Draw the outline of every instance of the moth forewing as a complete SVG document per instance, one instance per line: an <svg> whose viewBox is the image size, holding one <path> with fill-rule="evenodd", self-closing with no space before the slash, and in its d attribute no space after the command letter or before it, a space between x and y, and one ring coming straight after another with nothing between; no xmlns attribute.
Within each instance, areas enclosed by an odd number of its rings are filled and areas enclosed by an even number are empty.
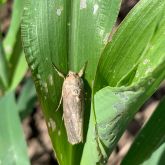
<svg viewBox="0 0 165 165"><path fill-rule="evenodd" d="M54 64L53 65L53 66L58 74L59 74L59 76L64 78L64 80L62 88L62 92L63 108L63 113L64 123L66 130L69 143L73 144L71 145L77 144L81 142L83 142L83 131L84 111L84 84L82 78L81 78L83 74L87 64L87 62L82 69L77 73L70 71L66 77L58 70Z"/></svg>
<svg viewBox="0 0 165 165"><path fill-rule="evenodd" d="M75 144L79 143L83 141L83 123L84 115L83 117L84 109L84 87L83 80L79 76L78 74L73 72L69 72L68 76L64 81L62 90L63 104L63 112L64 122L66 129L68 140L71 144Z"/></svg>

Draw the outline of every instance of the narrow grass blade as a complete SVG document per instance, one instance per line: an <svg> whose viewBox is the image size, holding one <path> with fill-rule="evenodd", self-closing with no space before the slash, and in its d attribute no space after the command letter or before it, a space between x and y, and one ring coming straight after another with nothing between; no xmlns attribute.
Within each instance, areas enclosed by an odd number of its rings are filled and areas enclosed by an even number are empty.
<svg viewBox="0 0 165 165"><path fill-rule="evenodd" d="M8 78L8 90L12 90L16 88L16 87L23 77L27 70L27 66L26 62L22 48L21 37L20 31L21 17L22 17L25 0L15 0L13 4L12 16L10 26L7 35L4 40L3 43L4 50L5 54L5 58L7 58L8 62L9 71Z"/></svg>
<svg viewBox="0 0 165 165"><path fill-rule="evenodd" d="M23 11L25 0L14 0L13 7L13 11L10 25L7 35L4 40L3 44L5 51L6 54L9 59L14 49L14 46L17 41L17 37L16 36L18 35L20 27L21 19L21 18Z"/></svg>
<svg viewBox="0 0 165 165"><path fill-rule="evenodd" d="M1 36L0 39L0 89L3 94L5 90L8 86L9 80L9 69L6 57L4 51L3 46L1 40Z"/></svg>
<svg viewBox="0 0 165 165"><path fill-rule="evenodd" d="M34 84L31 78L29 78L25 80L25 83L18 98L17 103L18 110L22 120L24 118L26 117L33 111L35 104L37 100L36 91L34 85Z"/></svg>
<svg viewBox="0 0 165 165"><path fill-rule="evenodd" d="M21 38L20 28L19 31L17 35L16 34L17 42L16 40L15 44L13 48L13 51L11 55L9 61L8 59L10 72L9 81L9 89L7 90L11 90L15 89L24 76L27 70L28 66L26 62L25 56L23 52Z"/></svg>
<svg viewBox="0 0 165 165"><path fill-rule="evenodd" d="M165 144L164 143L156 150L155 150L153 154L143 163L141 164L144 165L163 165L165 161Z"/></svg>
<svg viewBox="0 0 165 165"><path fill-rule="evenodd" d="M136 138L129 151L126 156L122 162L122 165L128 165L134 163L132 164L138 165L142 163L151 156L151 155L161 144L165 142L165 121L164 123L165 115L164 111L165 105L165 99L162 100L162 101L156 109L149 120L141 130L137 137Z"/></svg>
<svg viewBox="0 0 165 165"><path fill-rule="evenodd" d="M25 141L23 132L21 127L20 118L19 120L18 110L15 102L14 93L9 93L2 97L0 99L0 145L0 162L1 164L10 165L14 165L12 164L19 165L30 165L30 164L27 153L27 149Z"/></svg>

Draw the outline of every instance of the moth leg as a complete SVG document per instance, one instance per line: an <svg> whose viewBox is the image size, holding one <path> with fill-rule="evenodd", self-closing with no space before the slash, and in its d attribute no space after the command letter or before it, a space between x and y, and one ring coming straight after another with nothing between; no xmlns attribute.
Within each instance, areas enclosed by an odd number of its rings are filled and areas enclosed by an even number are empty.
<svg viewBox="0 0 165 165"><path fill-rule="evenodd" d="M62 94L60 100L60 101L56 110L56 113L58 111L62 102Z"/></svg>
<svg viewBox="0 0 165 165"><path fill-rule="evenodd" d="M54 63L52 63L53 67L60 77L64 78L65 80L65 75L57 69L57 68Z"/></svg>
<svg viewBox="0 0 165 165"><path fill-rule="evenodd" d="M87 60L84 65L81 70L80 70L78 74L80 78L81 77L82 77L84 73L87 66Z"/></svg>

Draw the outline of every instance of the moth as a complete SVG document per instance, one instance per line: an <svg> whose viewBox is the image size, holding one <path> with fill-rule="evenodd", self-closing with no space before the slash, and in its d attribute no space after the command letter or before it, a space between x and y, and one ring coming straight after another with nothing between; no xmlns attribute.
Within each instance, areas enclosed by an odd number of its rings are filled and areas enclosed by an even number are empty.
<svg viewBox="0 0 165 165"><path fill-rule="evenodd" d="M82 77L84 73L86 66L86 64L78 73L70 71L69 71L67 76L66 76L58 70L54 64L53 63L54 68L58 74L59 76L64 78L64 81L62 87L62 96L60 100L60 102L57 109L59 109L60 106L62 101L63 101L63 112L64 124L66 129L68 141L73 145L78 143L83 142L83 131L84 111L84 85Z"/></svg>

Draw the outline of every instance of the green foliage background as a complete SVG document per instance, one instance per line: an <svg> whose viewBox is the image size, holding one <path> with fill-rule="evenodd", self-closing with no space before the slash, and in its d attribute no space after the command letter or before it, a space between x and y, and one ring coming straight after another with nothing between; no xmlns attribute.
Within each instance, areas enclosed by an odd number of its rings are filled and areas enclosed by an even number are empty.
<svg viewBox="0 0 165 165"><path fill-rule="evenodd" d="M111 42L108 42L108 37L112 30L118 14L121 0L90 1L80 0L64 1L56 0L35 0L37 1L28 0L25 6L21 32L27 61L31 69L40 101L47 124L52 143L56 153L57 158L60 164L88 164L92 165L97 164L105 164L130 120L141 106L155 91L165 76L165 56L164 52L165 17L165 1L161 0L141 0L133 10L128 15L122 23L114 35ZM70 70L79 71L86 61L88 62L87 68L84 77L86 95L85 96L86 101L85 108L85 124L84 128L85 136L85 145L81 144L74 146L70 145L67 141L66 133L62 120L62 106L60 111L55 112L59 102L61 95L62 80L52 68L52 62L63 72L66 73Z"/></svg>

